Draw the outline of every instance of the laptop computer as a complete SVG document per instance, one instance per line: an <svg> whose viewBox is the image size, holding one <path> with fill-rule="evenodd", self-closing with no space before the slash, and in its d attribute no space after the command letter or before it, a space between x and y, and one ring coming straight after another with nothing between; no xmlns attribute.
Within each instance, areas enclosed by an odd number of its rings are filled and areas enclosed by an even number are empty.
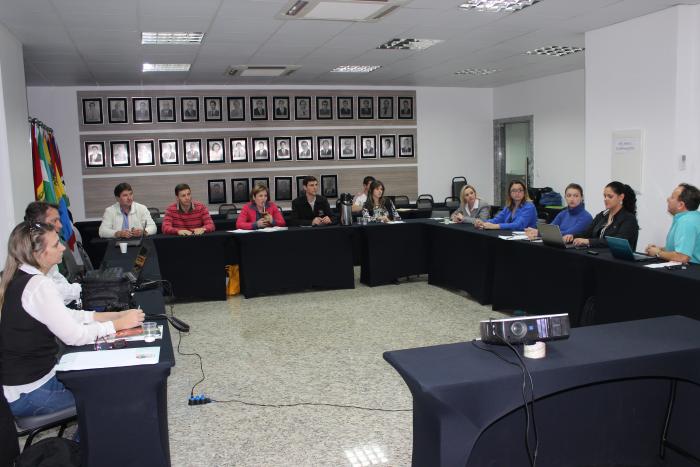
<svg viewBox="0 0 700 467"><path fill-rule="evenodd" d="M563 241L562 235L559 226L554 224L541 224L537 226L541 238L544 244L550 246L561 248L574 248L573 242L568 244Z"/></svg>
<svg viewBox="0 0 700 467"><path fill-rule="evenodd" d="M643 254L637 253L633 251L627 239L614 237L606 237L607 243L613 257L624 260L631 261L647 261L657 259L654 257Z"/></svg>

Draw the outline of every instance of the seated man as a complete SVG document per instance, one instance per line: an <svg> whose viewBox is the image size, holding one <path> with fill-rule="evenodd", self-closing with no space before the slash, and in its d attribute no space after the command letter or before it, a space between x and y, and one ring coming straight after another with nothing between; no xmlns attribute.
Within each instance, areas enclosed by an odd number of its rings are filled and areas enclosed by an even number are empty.
<svg viewBox="0 0 700 467"><path fill-rule="evenodd" d="M661 247L651 244L646 248L646 254L668 261L675 261L683 263L693 263L700 264L700 214L697 210L700 203L700 190L692 185L683 183L676 187L667 201L668 211L673 217L672 225L667 235L665 247Z"/></svg>
<svg viewBox="0 0 700 467"><path fill-rule="evenodd" d="M334 220L328 200L324 197L317 194L319 186L318 181L314 176L308 176L303 179L303 184L305 188L305 193L295 199L292 203L292 216L294 225L327 225L332 224Z"/></svg>
<svg viewBox="0 0 700 467"><path fill-rule="evenodd" d="M175 193L178 200L167 207L162 225L162 234L186 236L191 235L200 235L206 232L213 232L215 228L213 221L206 206L202 203L192 200L190 186L182 182L175 187Z"/></svg>
<svg viewBox="0 0 700 467"><path fill-rule="evenodd" d="M26 209L24 220L32 224L43 223L53 225L60 239L62 228L58 206L44 202L35 202L29 203ZM59 265L53 265L46 275L51 279L60 292L65 305L80 300L81 292L81 285L76 283L69 283L65 276L59 270ZM72 254L69 248L64 249L64 261L75 261L71 258L66 257ZM63 267L64 271L68 269Z"/></svg>
<svg viewBox="0 0 700 467"><path fill-rule="evenodd" d="M353 199L352 210L353 214L358 214L362 212L363 207L367 199L369 187L374 180L375 182L375 178L371 176L366 176L363 180L363 190L356 194Z"/></svg>
<svg viewBox="0 0 700 467"><path fill-rule="evenodd" d="M141 237L145 225L145 235L152 235L156 233L157 229L155 224L147 207L139 203L134 202L133 197L133 191L131 185L125 182L121 182L114 189L114 195L117 201L105 209L99 229L99 236L102 238L122 238Z"/></svg>

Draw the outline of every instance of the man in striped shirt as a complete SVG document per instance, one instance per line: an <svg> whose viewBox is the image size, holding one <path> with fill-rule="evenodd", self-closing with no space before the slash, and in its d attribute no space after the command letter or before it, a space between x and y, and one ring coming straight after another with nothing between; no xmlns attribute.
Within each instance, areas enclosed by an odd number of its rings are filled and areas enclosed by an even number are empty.
<svg viewBox="0 0 700 467"><path fill-rule="evenodd" d="M162 233L168 235L178 235L182 236L193 235L200 235L206 232L211 232L215 230L214 224L206 206L200 202L192 200L190 186L182 182L175 187L175 193L177 197L177 201L167 207L162 226Z"/></svg>

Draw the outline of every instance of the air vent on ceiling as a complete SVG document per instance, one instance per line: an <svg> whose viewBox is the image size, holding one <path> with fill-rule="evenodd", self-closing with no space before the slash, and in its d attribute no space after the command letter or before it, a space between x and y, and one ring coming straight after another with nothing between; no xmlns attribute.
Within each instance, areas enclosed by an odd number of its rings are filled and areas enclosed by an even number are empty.
<svg viewBox="0 0 700 467"><path fill-rule="evenodd" d="M377 21L392 12L409 0L291 0L275 17L282 20L296 19L308 19L365 22Z"/></svg>
<svg viewBox="0 0 700 467"><path fill-rule="evenodd" d="M231 66L226 69L226 74L230 76L245 77L272 77L287 76L300 68L300 66L292 65L242 65L240 66Z"/></svg>

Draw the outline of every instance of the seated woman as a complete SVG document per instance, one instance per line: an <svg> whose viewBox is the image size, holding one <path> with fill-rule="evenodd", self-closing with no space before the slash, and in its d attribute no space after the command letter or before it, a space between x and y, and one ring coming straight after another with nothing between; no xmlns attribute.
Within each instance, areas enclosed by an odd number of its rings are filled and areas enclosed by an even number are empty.
<svg viewBox="0 0 700 467"><path fill-rule="evenodd" d="M477 197L477 194L473 186L469 185L465 185L460 192L460 206L451 216L451 221L458 223L469 223L473 224L477 219L484 221L488 219L490 211L490 205Z"/></svg>
<svg viewBox="0 0 700 467"><path fill-rule="evenodd" d="M258 183L253 189L251 193L251 202L243 206L242 210L237 219L236 224L237 229L252 230L275 226L284 227L286 224L280 210L275 203L268 201L269 192L267 186Z"/></svg>
<svg viewBox="0 0 700 467"><path fill-rule="evenodd" d="M519 180L514 180L509 183L508 196L505 206L494 218L484 221L480 220L476 220L474 224L477 228L482 229L524 230L528 227L535 227L537 216L536 208L529 198L525 184Z"/></svg>
<svg viewBox="0 0 700 467"><path fill-rule="evenodd" d="M583 190L581 186L575 183L570 183L565 190L565 199L567 204L567 208L559 212L551 223L559 226L563 238L584 232L590 224L592 217L585 209L585 205L583 201ZM536 238L539 234L538 230L534 228L528 228L526 231L527 236L532 239Z"/></svg>
<svg viewBox="0 0 700 467"><path fill-rule="evenodd" d="M138 326L144 321L144 313L140 310L97 313L66 308L61 295L54 283L46 274L54 266L60 262L65 249L52 225L23 222L14 228L9 238L7 258L0 284L0 369L4 395L9 403L11 412L18 417L49 414L75 405L74 397L55 376L58 347L56 338L69 345L82 345L94 343L98 338L112 334L119 330Z"/></svg>
<svg viewBox="0 0 700 467"><path fill-rule="evenodd" d="M378 180L374 180L370 185L367 199L363 206L362 213L363 218L369 222L381 222L385 223L391 221L397 221L401 219L391 199L382 197L385 190L385 188L382 182Z"/></svg>
<svg viewBox="0 0 700 467"><path fill-rule="evenodd" d="M631 187L618 181L614 181L605 186L603 194L605 209L596 216L585 231L579 234L564 236L564 241L568 243L573 241L574 245L579 246L602 247L608 246L605 237L609 236L628 239L632 250L636 248L639 229L636 217L636 195Z"/></svg>

